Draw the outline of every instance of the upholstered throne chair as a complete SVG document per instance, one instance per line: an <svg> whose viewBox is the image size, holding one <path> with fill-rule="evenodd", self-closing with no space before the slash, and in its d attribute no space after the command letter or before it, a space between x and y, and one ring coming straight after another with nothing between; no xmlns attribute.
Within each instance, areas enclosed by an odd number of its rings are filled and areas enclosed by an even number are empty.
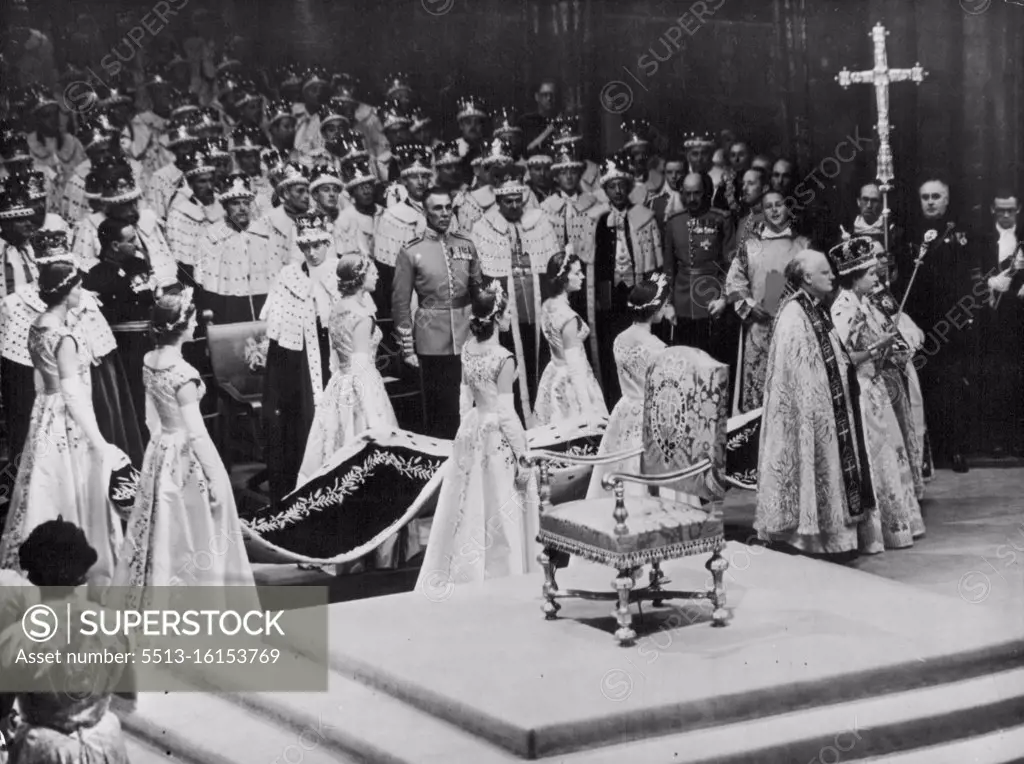
<svg viewBox="0 0 1024 764"><path fill-rule="evenodd" d="M696 348L674 347L660 354L647 373L640 474L612 473L605 476L603 485L614 497L551 504L550 464L577 461L582 464L614 463L638 451L591 458L537 450L527 456L538 470L541 506L539 542L544 549L539 558L545 572L543 612L549 621L556 618L561 606L559 600L569 598L616 601L617 639L625 647L638 637L632 626L631 604L649 600L657 607L668 599L709 600L713 626L725 626L728 616L723 578L729 562L720 554L725 544L720 502L727 486L723 479L728 408L728 368ZM561 590L556 581L556 571L573 555L617 570L613 592ZM709 553L705 567L711 572L711 586L705 591L669 591L661 563L670 560ZM626 495L625 483L637 483L650 487L644 496ZM642 584L643 572L649 565L648 584Z"/></svg>

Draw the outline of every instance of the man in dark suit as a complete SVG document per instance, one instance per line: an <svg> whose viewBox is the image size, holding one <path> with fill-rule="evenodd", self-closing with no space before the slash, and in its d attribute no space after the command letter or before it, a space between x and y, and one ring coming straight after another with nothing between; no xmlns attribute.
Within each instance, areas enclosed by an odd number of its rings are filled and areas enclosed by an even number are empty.
<svg viewBox="0 0 1024 764"><path fill-rule="evenodd" d="M519 124L523 131L523 143L527 153L541 145L547 138L551 137L554 131L553 121L559 114L558 91L557 83L552 79L543 79L537 83L533 93L537 111L522 115Z"/></svg>
<svg viewBox="0 0 1024 764"><path fill-rule="evenodd" d="M1024 455L1024 332L1024 223L1020 219L1019 195L1008 189L1000 189L995 194L991 209L995 225L978 238L982 270L988 277L991 310L981 318L981 367L980 414L983 422L992 426L986 429L992 433L995 451Z"/></svg>
<svg viewBox="0 0 1024 764"><path fill-rule="evenodd" d="M915 257L924 249L925 253L906 302L905 310L925 334L925 341L914 363L919 372L932 445L937 466L950 467L957 472L968 472L965 458L972 412L971 398L976 395L977 368L978 320L987 309L987 288L981 279L975 238L950 213L950 190L945 182L933 177L918 187L922 213L910 235ZM914 261L900 263L900 292L905 291L914 271Z"/></svg>

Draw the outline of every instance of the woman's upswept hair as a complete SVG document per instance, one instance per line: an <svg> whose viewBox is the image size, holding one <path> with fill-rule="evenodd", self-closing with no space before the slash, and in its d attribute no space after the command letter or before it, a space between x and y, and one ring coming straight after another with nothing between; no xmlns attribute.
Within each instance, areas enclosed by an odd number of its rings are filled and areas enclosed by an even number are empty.
<svg viewBox="0 0 1024 764"><path fill-rule="evenodd" d="M370 259L360 253L341 255L336 270L339 292L341 296L351 296L357 294L362 288L367 274L372 264Z"/></svg>
<svg viewBox="0 0 1024 764"><path fill-rule="evenodd" d="M472 317L470 323L470 330L474 336L481 341L488 339L492 336L499 319L504 313L508 305L508 298L502 285L499 280L493 280L481 289L473 296L472 307Z"/></svg>
<svg viewBox="0 0 1024 764"><path fill-rule="evenodd" d="M158 295L152 311L151 330L155 343L159 346L173 344L187 328L191 320L196 315L196 308L193 298L193 291L190 286L179 289L168 290Z"/></svg>
<svg viewBox="0 0 1024 764"><path fill-rule="evenodd" d="M47 263L41 263L39 267L38 288L40 299L49 307L60 305L75 287L81 283L81 274L76 264L69 260L57 260Z"/></svg>
<svg viewBox="0 0 1024 764"><path fill-rule="evenodd" d="M563 293L567 287L568 277L573 265L581 262L580 258L574 254L568 254L560 252L552 256L549 260L547 265L546 274L550 289L553 296Z"/></svg>
<svg viewBox="0 0 1024 764"><path fill-rule="evenodd" d="M628 307L635 321L646 321L652 318L666 303L670 295L668 280L663 274L656 274L635 285L628 296Z"/></svg>

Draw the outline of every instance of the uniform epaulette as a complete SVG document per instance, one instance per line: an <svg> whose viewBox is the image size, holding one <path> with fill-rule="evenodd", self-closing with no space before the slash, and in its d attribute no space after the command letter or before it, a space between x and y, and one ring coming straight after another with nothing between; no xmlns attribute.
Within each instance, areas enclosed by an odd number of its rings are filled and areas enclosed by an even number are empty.
<svg viewBox="0 0 1024 764"><path fill-rule="evenodd" d="M425 240L425 237L420 236L411 240L403 246L407 249Z"/></svg>

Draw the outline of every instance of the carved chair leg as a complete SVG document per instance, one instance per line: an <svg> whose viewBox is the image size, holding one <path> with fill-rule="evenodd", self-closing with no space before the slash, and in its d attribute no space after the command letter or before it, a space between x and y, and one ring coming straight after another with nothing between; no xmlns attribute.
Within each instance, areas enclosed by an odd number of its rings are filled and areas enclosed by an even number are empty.
<svg viewBox="0 0 1024 764"><path fill-rule="evenodd" d="M632 645L637 636L636 632L631 628L630 593L634 586L634 580L630 569L619 570L619 576L614 580L613 584L618 594L618 605L612 614L617 618L619 626L614 635L622 647Z"/></svg>
<svg viewBox="0 0 1024 764"><path fill-rule="evenodd" d="M545 547L538 557L538 562L542 565L545 575L545 580L542 590L545 601L542 607L546 620L555 620L561 607L554 596L558 589L555 577L556 563L552 558L555 551Z"/></svg>
<svg viewBox="0 0 1024 764"><path fill-rule="evenodd" d="M664 579L665 575L660 567L660 563L656 561L652 565L649 575L649 590L653 592L658 592L662 591L661 581ZM651 601L653 607L662 607L664 601L660 599L655 599Z"/></svg>
<svg viewBox="0 0 1024 764"><path fill-rule="evenodd" d="M709 594L709 598L713 604L712 625L718 627L725 626L728 619L728 612L726 608L726 595L724 581L724 575L729 566L728 560L721 556L721 546L715 550L705 567L711 572L713 580L713 587Z"/></svg>

